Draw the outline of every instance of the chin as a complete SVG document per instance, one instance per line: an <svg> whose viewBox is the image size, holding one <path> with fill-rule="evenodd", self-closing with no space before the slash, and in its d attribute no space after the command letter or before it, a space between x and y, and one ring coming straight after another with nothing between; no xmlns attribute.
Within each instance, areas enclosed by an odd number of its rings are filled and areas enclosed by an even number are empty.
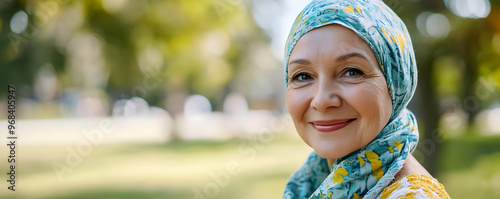
<svg viewBox="0 0 500 199"><path fill-rule="evenodd" d="M339 157L337 156L332 154L331 152L327 152L319 150L314 150L317 155L322 158L329 159L338 159Z"/></svg>
<svg viewBox="0 0 500 199"><path fill-rule="evenodd" d="M337 147L332 147L330 143L330 146L314 146L313 144L313 148L317 155L323 158L328 159L337 159L345 156L349 154L351 152L343 150L342 150Z"/></svg>

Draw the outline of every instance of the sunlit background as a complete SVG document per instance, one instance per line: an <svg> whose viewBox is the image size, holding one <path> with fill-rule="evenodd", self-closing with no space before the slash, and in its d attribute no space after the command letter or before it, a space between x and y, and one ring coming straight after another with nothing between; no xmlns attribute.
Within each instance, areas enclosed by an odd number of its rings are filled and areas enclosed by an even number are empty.
<svg viewBox="0 0 500 199"><path fill-rule="evenodd" d="M280 198L287 179L304 161L311 149L303 143L297 135L285 107L285 87L282 55L286 37L295 17L309 1L287 0L153 0L144 1L122 0L95 0L83 1L61 0L0 0L0 144L0 198L269 198ZM418 90L409 107L417 116L421 137L419 146L414 155L446 188L452 198L500 198L500 3L486 0L385 0L387 4L405 21L412 37L419 70ZM7 84L16 87L17 174L15 192L8 191L7 135Z"/></svg>

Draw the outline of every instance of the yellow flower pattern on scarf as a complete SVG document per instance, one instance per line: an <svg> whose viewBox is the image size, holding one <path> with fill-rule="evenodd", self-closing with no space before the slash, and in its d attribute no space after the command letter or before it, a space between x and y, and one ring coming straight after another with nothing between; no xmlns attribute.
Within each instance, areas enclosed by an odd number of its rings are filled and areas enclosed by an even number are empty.
<svg viewBox="0 0 500 199"><path fill-rule="evenodd" d="M379 157L376 153L369 151L367 151L366 154L367 159L372 163L370 165L373 173L376 177L377 182L383 175L384 174L382 170L382 163L379 159Z"/></svg>
<svg viewBox="0 0 500 199"><path fill-rule="evenodd" d="M333 181L337 183L342 183L344 180L342 176L342 175L347 176L348 174L348 172L343 168L339 168L333 171L334 175L332 178Z"/></svg>

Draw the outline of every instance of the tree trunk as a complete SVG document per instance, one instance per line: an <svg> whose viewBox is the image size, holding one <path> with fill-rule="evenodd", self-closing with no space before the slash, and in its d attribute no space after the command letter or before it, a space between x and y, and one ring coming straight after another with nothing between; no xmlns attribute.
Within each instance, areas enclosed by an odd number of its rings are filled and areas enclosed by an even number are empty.
<svg viewBox="0 0 500 199"><path fill-rule="evenodd" d="M434 72L433 67L435 49L429 49L428 54L421 57L418 63L419 67L419 75L418 90L420 98L420 121L423 122L419 124L422 137L421 136L416 155L420 156L419 159L424 166L432 175L436 175L438 171L439 154L440 150L438 142L435 139L439 122L439 107L436 87L434 83Z"/></svg>

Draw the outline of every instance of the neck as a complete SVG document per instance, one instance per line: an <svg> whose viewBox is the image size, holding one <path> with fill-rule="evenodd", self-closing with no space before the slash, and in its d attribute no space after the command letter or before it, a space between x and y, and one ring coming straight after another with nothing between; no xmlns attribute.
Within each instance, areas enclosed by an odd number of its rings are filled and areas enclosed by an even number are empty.
<svg viewBox="0 0 500 199"><path fill-rule="evenodd" d="M327 159L328 164L330 172L331 172L332 167L336 160L337 159Z"/></svg>

